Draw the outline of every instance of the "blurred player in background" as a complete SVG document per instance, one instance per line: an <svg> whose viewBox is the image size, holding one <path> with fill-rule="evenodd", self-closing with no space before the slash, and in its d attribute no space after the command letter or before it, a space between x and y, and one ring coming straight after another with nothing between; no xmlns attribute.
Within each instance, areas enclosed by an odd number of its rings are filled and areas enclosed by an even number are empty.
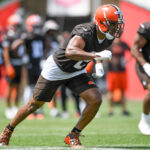
<svg viewBox="0 0 150 150"><path fill-rule="evenodd" d="M68 95L67 91L67 87L64 85L62 85L60 89L61 91L61 96L62 110L63 111L61 115L61 117L65 119L69 118L69 115L67 107L67 100L68 96L67 93ZM79 96L75 93L71 92L71 97L72 95L73 100L75 100L75 111L76 111L74 115L75 119L76 118L80 117L81 113L80 109L80 105L78 104L80 104L80 100Z"/></svg>
<svg viewBox="0 0 150 150"><path fill-rule="evenodd" d="M119 38L116 38L110 48L110 49L112 53L112 58L110 62L108 64L106 78L108 92L109 106L109 116L112 116L113 114L113 110L114 104L116 104L121 103L122 111L122 115L127 116L129 115L129 113L126 109L126 106L125 91L127 87L127 78L125 64L126 66L125 54L126 50L128 50L130 49L126 43L121 41Z"/></svg>
<svg viewBox="0 0 150 150"><path fill-rule="evenodd" d="M45 39L45 47L44 56L42 62L42 68L47 58L51 55L56 51L59 49L59 43L57 39L57 35L59 30L59 26L56 21L52 20L47 20L44 24L43 28L43 32ZM50 109L50 116L55 117L61 116L60 115L58 108L57 110L56 103L57 95L56 92L52 99L50 103L48 105Z"/></svg>
<svg viewBox="0 0 150 150"><path fill-rule="evenodd" d="M95 83L91 77L86 72L85 68L88 62L94 59L98 60L96 61L110 60L112 56L111 52L104 49L108 48L116 37L120 37L123 31L124 23L123 17L121 11L117 6L110 4L104 5L98 8L95 13L95 22L86 23L75 26L70 35L60 50L55 52L52 56L48 57L41 74L34 89L33 96L30 100L27 105L23 106L18 112L16 116L10 123L2 132L0 137L0 141L1 145L8 145L10 138L15 127L22 121L30 114L40 107L46 102L50 101L54 95L57 89L60 85L64 84L73 91L86 101L86 106L79 120L68 135L65 137L64 142L71 147L76 148L82 148L79 138L81 132L91 121L95 116L102 102L101 94Z"/></svg>
<svg viewBox="0 0 150 150"><path fill-rule="evenodd" d="M58 29L59 31L59 25L55 22L57 21L51 20L47 20L44 24L43 28L43 32L45 39L46 47L45 45L44 58L46 59L51 55L57 50L59 49L59 43L57 39Z"/></svg>
<svg viewBox="0 0 150 150"><path fill-rule="evenodd" d="M64 85L63 84L60 88L61 94L61 98L62 110L61 117L65 119L69 118L69 115L67 107L67 96L68 98L67 87ZM80 105L80 100L79 96L75 93L71 92L71 95L72 97L75 101L75 107L76 111L74 115L75 118L78 118L81 114L80 107L79 103ZM65 31L58 37L61 48L62 47L65 41L69 36L69 32L67 31Z"/></svg>
<svg viewBox="0 0 150 150"><path fill-rule="evenodd" d="M136 60L136 72L144 88L148 90L148 94L145 97L143 103L143 111L141 117L141 119L138 126L142 134L146 135L150 135L150 122L149 118L150 106L150 22L144 22L146 23L142 23L139 28L135 37L134 42L131 49L131 52L133 56Z"/></svg>
<svg viewBox="0 0 150 150"><path fill-rule="evenodd" d="M20 38L22 32L21 23L22 25L22 20L20 16L16 14L13 14L8 18L7 31L4 37L2 44L3 48L3 52L4 62L6 70L6 75L8 83L8 89L6 97L6 107L5 114L8 119L12 119L16 114L18 110L18 106L19 90L19 86L21 82L22 64L22 57L24 54L24 46L22 45L18 45L16 42L16 40ZM12 103L11 100L12 96L14 99L14 105L12 108L11 103ZM12 95L13 92L13 97Z"/></svg>
<svg viewBox="0 0 150 150"><path fill-rule="evenodd" d="M28 59L28 61L26 65L27 75L27 85L25 88L24 94L24 98L25 104L28 103L29 99L31 98L34 87L37 81L42 69L41 62L44 56L45 44L45 39L42 35L42 27L43 23L42 19L39 15L35 14L31 14L31 15L27 17L26 21L26 25L27 33L23 38L24 38L23 40L26 50L26 56ZM31 120L35 118L40 119L40 120L44 118L44 113L42 107L41 109L30 115L29 115L27 119Z"/></svg>

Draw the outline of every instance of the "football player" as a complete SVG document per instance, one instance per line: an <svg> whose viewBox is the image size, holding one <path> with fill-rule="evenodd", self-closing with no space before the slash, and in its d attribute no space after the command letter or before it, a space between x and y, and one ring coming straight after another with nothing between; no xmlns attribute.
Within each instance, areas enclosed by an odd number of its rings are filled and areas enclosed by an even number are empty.
<svg viewBox="0 0 150 150"><path fill-rule="evenodd" d="M34 89L33 95L28 104L22 107L19 111L14 119L10 123L8 126L6 126L1 135L0 140L1 145L8 145L10 138L15 127L31 113L34 112L38 108L42 106L45 102L49 102L53 96L56 90L60 85L64 84L76 93L82 98L86 101L86 106L79 120L70 133L65 137L64 142L70 146L74 148L82 148L79 138L81 132L90 122L95 116L102 102L101 94L95 83L91 77L87 73L85 69L84 69L89 61L94 59L102 61L106 59L110 60L112 55L110 51L104 49L108 48L116 37L120 37L123 30L124 20L120 9L116 6L111 4L107 4L100 7L96 10L95 15L95 22L86 23L75 26L70 35L63 45L60 50L55 52L52 56L48 57L45 64L40 76Z"/></svg>
<svg viewBox="0 0 150 150"><path fill-rule="evenodd" d="M12 119L17 112L18 110L18 102L19 90L19 86L21 82L22 63L22 57L24 53L24 49L23 45L22 45L15 44L15 41L19 39L21 35L22 30L21 26L22 22L22 18L18 15L17 14L13 14L8 18L7 25L7 31L4 36L4 38L2 42L3 50L3 54L5 67L8 84L8 91L6 97L6 107L5 114L8 119ZM13 107L11 107L11 94L14 89L15 92L14 97L14 101L15 103Z"/></svg>
<svg viewBox="0 0 150 150"><path fill-rule="evenodd" d="M57 40L57 34L59 30L59 25L53 20L48 20L44 23L43 28L43 32L45 39L45 45L44 58L46 58L52 54L57 50L58 50L59 46L59 44Z"/></svg>
<svg viewBox="0 0 150 150"><path fill-rule="evenodd" d="M133 56L136 60L136 72L138 76L138 77L142 84L144 88L148 90L148 94L145 97L143 103L143 111L141 117L141 119L138 126L142 134L146 135L150 135L150 124L149 120L150 104L150 50L149 52L150 46L150 39L149 34L150 36L150 22L144 22L146 23L142 23L139 28L135 37L134 42L131 49L131 52Z"/></svg>
<svg viewBox="0 0 150 150"><path fill-rule="evenodd" d="M43 67L43 65L48 56L52 55L55 51L59 49L59 42L57 40L57 34L59 30L59 26L56 21L52 20L48 20L44 23L43 28L43 32L45 39L45 47L43 60L41 62L41 67ZM59 110L57 109L56 104L56 99L57 101L56 96L58 94L55 94L52 99L48 105L50 109L50 114L52 117L56 117L60 116Z"/></svg>
<svg viewBox="0 0 150 150"><path fill-rule="evenodd" d="M126 67L127 60L126 62L124 55L125 57L125 52L128 50L130 50L129 46L118 38L116 39L115 39L113 43L110 48L110 49L112 53L112 58L110 62L108 64L106 78L107 87L108 91L109 107L109 116L111 116L115 113L113 113L113 108L115 103L120 103L122 108L122 115L124 116L128 116L130 113L127 111L126 106L126 101L125 96L124 94L127 87L127 83L126 70L125 65Z"/></svg>
<svg viewBox="0 0 150 150"><path fill-rule="evenodd" d="M36 14L32 14L28 16L26 20L26 26L27 32L25 36L24 37L24 43L26 50L26 55L28 59L27 66L26 64L27 75L27 79L28 83L26 87L25 86L24 97L25 104L28 103L29 100L32 95L33 90L36 83L40 74L41 70L41 65L40 65L44 54L45 44L45 38L40 34L42 34L42 30L43 22L41 16L40 16ZM40 119L40 120L44 118L44 114L42 108L40 109L34 113L30 114L27 119L31 120L35 118Z"/></svg>

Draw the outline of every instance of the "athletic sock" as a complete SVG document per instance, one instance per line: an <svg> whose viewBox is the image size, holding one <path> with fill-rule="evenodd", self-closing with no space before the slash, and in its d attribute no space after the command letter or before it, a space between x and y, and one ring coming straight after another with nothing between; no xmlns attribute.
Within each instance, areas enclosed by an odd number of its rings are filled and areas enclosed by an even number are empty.
<svg viewBox="0 0 150 150"><path fill-rule="evenodd" d="M82 131L80 130L75 127L74 127L71 132L80 133Z"/></svg>
<svg viewBox="0 0 150 150"><path fill-rule="evenodd" d="M7 128L13 132L14 128L9 125L11 124L8 124Z"/></svg>

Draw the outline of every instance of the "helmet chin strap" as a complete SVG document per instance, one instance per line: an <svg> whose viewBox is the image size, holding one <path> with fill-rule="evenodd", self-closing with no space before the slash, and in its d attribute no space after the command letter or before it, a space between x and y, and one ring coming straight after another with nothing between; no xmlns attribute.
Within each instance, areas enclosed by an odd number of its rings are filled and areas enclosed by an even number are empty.
<svg viewBox="0 0 150 150"><path fill-rule="evenodd" d="M113 40L114 39L114 35L113 37L108 31L107 33L105 33L107 39L109 40Z"/></svg>
<svg viewBox="0 0 150 150"><path fill-rule="evenodd" d="M108 40L112 40L116 37L112 36L109 32L103 32L99 26L97 24L99 31L100 29L100 33L101 31L104 35L105 33L105 35Z"/></svg>

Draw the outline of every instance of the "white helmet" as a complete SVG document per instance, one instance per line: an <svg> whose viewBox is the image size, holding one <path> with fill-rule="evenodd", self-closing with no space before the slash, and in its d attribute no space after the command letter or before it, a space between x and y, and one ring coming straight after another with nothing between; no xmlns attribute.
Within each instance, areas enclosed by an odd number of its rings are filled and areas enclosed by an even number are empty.
<svg viewBox="0 0 150 150"><path fill-rule="evenodd" d="M37 31L37 28L41 28L43 21L42 23L42 19L41 16L40 16L36 14L31 14L31 15L27 17L26 22L26 27L28 32L34 32L36 29ZM41 29L38 29L39 30Z"/></svg>
<svg viewBox="0 0 150 150"><path fill-rule="evenodd" d="M45 22L43 29L43 33L46 33L50 30L55 30L55 31L59 30L59 25L53 20L49 20Z"/></svg>
<svg viewBox="0 0 150 150"><path fill-rule="evenodd" d="M15 26L23 24L22 23L22 17L21 19L20 15L16 14L14 14L10 16L7 21L7 27L9 28L13 28L14 30Z"/></svg>

